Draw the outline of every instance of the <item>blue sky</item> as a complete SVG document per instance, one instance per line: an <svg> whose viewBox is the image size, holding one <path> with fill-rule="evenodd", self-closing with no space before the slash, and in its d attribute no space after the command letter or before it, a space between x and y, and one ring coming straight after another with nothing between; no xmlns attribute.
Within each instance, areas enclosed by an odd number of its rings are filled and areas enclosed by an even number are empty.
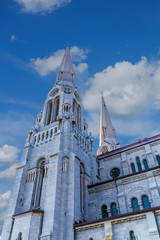
<svg viewBox="0 0 160 240"><path fill-rule="evenodd" d="M160 2L156 0L149 1L127 0L78 0L0 0L0 75L1 82L0 93L0 201L4 204L0 205L0 231L2 224L6 207L13 181L15 164L20 158L25 139L29 129L34 122L37 114L43 107L46 95L55 83L56 74L65 49L69 41L75 71L77 76L76 81L83 99L83 103L85 111L85 117L95 138L95 147L98 147L99 116L100 102L100 91L103 90L103 94L117 132L117 136L122 146L138 139L160 133L159 119L160 113Z"/></svg>

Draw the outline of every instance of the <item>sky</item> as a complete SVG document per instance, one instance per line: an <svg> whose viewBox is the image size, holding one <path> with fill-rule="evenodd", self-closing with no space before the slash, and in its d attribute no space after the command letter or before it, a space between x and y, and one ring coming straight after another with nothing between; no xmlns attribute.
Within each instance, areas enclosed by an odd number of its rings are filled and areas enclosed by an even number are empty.
<svg viewBox="0 0 160 240"><path fill-rule="evenodd" d="M29 130L35 122L36 115L41 111L47 94L54 85L56 77L66 46L70 46L74 69L76 76L76 82L83 100L85 118L95 139L95 150L98 146L100 95L102 90L119 141L122 146L146 137L152 136L160 133L160 57L160 0L99 0L0 0L0 7L0 123L0 233L2 226L15 173L16 162L20 160L23 146Z"/></svg>

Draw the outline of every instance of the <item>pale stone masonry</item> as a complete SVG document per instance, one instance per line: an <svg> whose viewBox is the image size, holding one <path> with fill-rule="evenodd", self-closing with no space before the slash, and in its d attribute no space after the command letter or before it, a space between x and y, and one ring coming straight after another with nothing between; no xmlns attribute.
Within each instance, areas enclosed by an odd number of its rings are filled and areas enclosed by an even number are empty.
<svg viewBox="0 0 160 240"><path fill-rule="evenodd" d="M84 119L82 102L75 81L75 75L73 70L69 47L67 47L60 69L58 72L55 85L48 94L45 102L43 111L39 113L36 119L36 124L29 132L23 151L21 161L17 169L14 184L9 203L7 213L2 232L2 240L99 240L105 240L109 239L116 240L148 240L152 239L156 240L160 239L159 235L160 229L160 135L155 136L121 148L116 136L116 133L111 121L103 96L102 95L100 130L100 141L97 158L94 156L93 141L91 134L88 134L88 126Z"/></svg>

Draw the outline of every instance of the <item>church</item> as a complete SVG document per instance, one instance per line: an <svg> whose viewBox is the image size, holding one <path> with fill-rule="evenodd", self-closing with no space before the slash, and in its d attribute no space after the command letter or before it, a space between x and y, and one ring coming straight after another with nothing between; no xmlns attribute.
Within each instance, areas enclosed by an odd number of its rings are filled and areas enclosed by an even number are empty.
<svg viewBox="0 0 160 240"><path fill-rule="evenodd" d="M23 149L21 160L17 167L14 183L2 232L2 240L145 240L160 240L160 135L144 139L128 145L121 147L116 137L116 132L109 115L103 96L102 95L100 126L99 147L97 150L97 156L94 155L93 139L92 135L88 132L88 125L84 119L82 101L76 83L69 47L67 47L59 70L57 76L55 84L48 94L45 102L43 111L38 114L35 126L30 130Z"/></svg>

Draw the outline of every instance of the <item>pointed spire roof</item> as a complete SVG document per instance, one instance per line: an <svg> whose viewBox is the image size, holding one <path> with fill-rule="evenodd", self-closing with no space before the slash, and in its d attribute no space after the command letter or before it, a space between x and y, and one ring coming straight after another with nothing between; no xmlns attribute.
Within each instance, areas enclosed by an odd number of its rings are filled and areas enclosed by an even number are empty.
<svg viewBox="0 0 160 240"><path fill-rule="evenodd" d="M114 128L110 118L108 110L106 105L105 102L103 95L102 94L101 103L101 108L100 125L100 130L99 147L101 148L106 146L108 150L112 150L112 145L119 145L116 148L120 145L119 144L117 140L116 135L115 128Z"/></svg>
<svg viewBox="0 0 160 240"><path fill-rule="evenodd" d="M101 117L100 124L100 128L105 127L107 127L108 130L112 130L113 128L113 126L109 115L108 110L106 106L105 101L103 96L102 94L101 103Z"/></svg>
<svg viewBox="0 0 160 240"><path fill-rule="evenodd" d="M57 78L56 83L58 84L60 83L66 85L72 85L76 86L75 81L75 74L73 68L71 56L69 47L67 46L63 59L61 64L60 69L57 74Z"/></svg>
<svg viewBox="0 0 160 240"><path fill-rule="evenodd" d="M72 62L70 51L69 46L67 46L63 59L60 67L60 71L64 72L68 72L69 73L74 74Z"/></svg>

